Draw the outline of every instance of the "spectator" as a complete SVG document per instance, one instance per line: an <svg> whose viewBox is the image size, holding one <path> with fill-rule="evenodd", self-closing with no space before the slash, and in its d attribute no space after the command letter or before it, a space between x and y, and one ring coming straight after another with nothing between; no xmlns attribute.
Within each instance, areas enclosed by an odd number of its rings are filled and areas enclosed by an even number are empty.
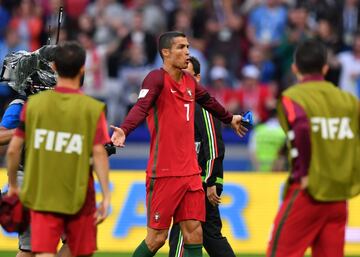
<svg viewBox="0 0 360 257"><path fill-rule="evenodd" d="M65 13L67 16L67 26L71 31L68 32L77 32L78 30L78 20L81 15L85 13L86 8L88 5L90 1L88 0L75 0L77 1L69 0L63 0L66 12ZM74 38L73 34L71 37Z"/></svg>
<svg viewBox="0 0 360 257"><path fill-rule="evenodd" d="M46 30L43 36L42 41L43 44L46 44L50 32L51 37L52 41L51 43L55 43L58 26L59 10L62 5L63 7L63 1L61 0L52 0L48 1L48 9L44 14L45 25L44 28ZM64 13L63 11L62 22L62 28L66 28L68 21L67 15L67 11L65 11ZM73 27L72 31L76 31L77 27ZM55 37L51 36L55 34ZM49 32L49 28L50 26L50 30Z"/></svg>
<svg viewBox="0 0 360 257"><path fill-rule="evenodd" d="M157 53L157 49L156 51L157 46L156 39L153 34L150 33L145 29L143 17L143 13L140 11L136 11L133 15L132 20L133 20L131 28L129 32L122 41L119 49L117 53L120 57L120 62L126 62L126 57L127 59L129 54L129 50L133 45L137 45L145 50L145 62L149 64L154 63Z"/></svg>
<svg viewBox="0 0 360 257"><path fill-rule="evenodd" d="M123 119L132 106L136 103L141 86L143 80L147 74L150 70L150 66L147 65L146 57L145 53L143 49L140 45L134 44L129 48L127 59L119 70L119 74L118 75L119 79L118 88L119 93L118 94L117 105L112 108L109 104L109 112L111 108L113 111L112 115L108 115L115 121L111 124L116 124L123 121Z"/></svg>
<svg viewBox="0 0 360 257"><path fill-rule="evenodd" d="M227 107L232 111L231 109L231 105L229 105L229 97L232 93L233 91L229 83L230 79L230 75L228 70L225 67L225 62L224 57L219 55L220 56L215 56L213 63L213 67L210 69L209 74L209 78L210 82L209 91L219 102Z"/></svg>
<svg viewBox="0 0 360 257"><path fill-rule="evenodd" d="M272 82L275 78L275 68L276 70L274 63L267 58L266 54L267 54L265 50L259 47L255 46L250 49L249 56L249 64L255 65L259 70L260 72L260 77L259 79L261 83L268 83Z"/></svg>
<svg viewBox="0 0 360 257"><path fill-rule="evenodd" d="M243 20L241 16L235 12L232 1L212 1L213 4L209 6L210 17L206 23L207 34L206 37L206 55L210 60L220 53L223 55L226 61L226 67L229 71L232 78L237 74L238 67L240 67L242 50L241 52L242 41L241 32L243 28Z"/></svg>
<svg viewBox="0 0 360 257"><path fill-rule="evenodd" d="M358 33L354 37L353 49L350 51L342 52L338 55L337 59L341 67L341 71L340 75L339 84L340 88L351 93L352 94L359 97L359 91L358 86L359 88L360 70L360 34Z"/></svg>
<svg viewBox="0 0 360 257"><path fill-rule="evenodd" d="M311 30L315 30L317 26L318 21L322 19L332 20L337 22L338 18L338 14L341 6L338 4L342 2L343 1L325 0L297 0L297 6L303 6L308 10L309 14L309 19L308 24Z"/></svg>
<svg viewBox="0 0 360 257"><path fill-rule="evenodd" d="M150 1L148 0L133 0L133 10L142 10L145 30L150 32L155 35L160 33L164 31L166 27L166 23L165 14L159 7Z"/></svg>
<svg viewBox="0 0 360 257"><path fill-rule="evenodd" d="M269 111L270 115L269 119L263 123L259 124L255 127L251 133L249 143L249 149L253 170L267 172L279 169L275 165L279 158L279 153L281 149L284 145L286 140L286 136L282 129L276 116L276 111L275 107Z"/></svg>
<svg viewBox="0 0 360 257"><path fill-rule="evenodd" d="M307 9L301 5L289 10L288 17L288 21L286 30L284 36L281 41L280 45L276 49L274 55L274 61L277 65L278 72L278 76L280 80L280 86L282 89L287 87L293 82L295 78L291 72L290 68L293 61L293 53L296 47L299 42L312 36L312 32L308 24L309 15Z"/></svg>
<svg viewBox="0 0 360 257"><path fill-rule="evenodd" d="M331 81L334 85L338 85L340 73L340 67L332 64L336 61L336 56L341 49L341 44L339 38L333 25L328 19L322 19L318 21L318 26L316 32L316 38L326 46L328 53L329 70L325 77L326 81Z"/></svg>
<svg viewBox="0 0 360 257"><path fill-rule="evenodd" d="M202 63L203 63L201 71L201 75L203 76L203 83L207 83L206 77L208 70L207 60L203 53L205 46L205 40L200 37L199 32L195 32L198 28L194 25L190 10L184 3L188 3L190 1L183 1L182 4L182 8L175 13L174 12L175 18L175 23L173 29L177 31L183 31L187 36L191 45L190 48L190 54L196 58ZM161 60L158 60L158 64L160 67Z"/></svg>
<svg viewBox="0 0 360 257"><path fill-rule="evenodd" d="M208 18L208 14L205 7L205 3L199 1L195 4L190 0L183 0L179 2L174 10L169 12L167 16L168 24L168 28L171 29L185 32L189 38L192 47L204 52L206 47L205 42L205 33L206 35L205 25Z"/></svg>
<svg viewBox="0 0 360 257"><path fill-rule="evenodd" d="M4 40L3 39L5 32L7 26L9 21L10 21L10 13L8 9L6 9L4 5L3 5L1 0L0 1L0 40Z"/></svg>
<svg viewBox="0 0 360 257"><path fill-rule="evenodd" d="M280 42L284 35L286 25L287 17L287 12L285 8L281 5L279 0L266 0L266 3L260 5L251 11L249 17L249 22L247 30L249 40L255 45L266 48L271 48L277 46Z"/></svg>
<svg viewBox="0 0 360 257"><path fill-rule="evenodd" d="M245 112L248 110L252 110L254 117L254 123L263 122L268 119L269 115L268 111L268 107L273 105L274 101L274 98L269 87L264 85L260 84L259 80L260 76L260 72L256 66L252 65L246 65L242 70L242 74L243 78L233 97L234 97L232 101L236 100L238 112Z"/></svg>
<svg viewBox="0 0 360 257"><path fill-rule="evenodd" d="M116 34L114 28L115 24L119 22L129 20L129 15L126 11L121 4L118 3L114 0L97 0L88 6L86 11L88 15L92 17L95 22L95 27L94 42L97 44L107 44L111 42L116 38Z"/></svg>
<svg viewBox="0 0 360 257"><path fill-rule="evenodd" d="M357 30L360 24L359 0L345 0L342 7L342 11L340 13L338 21L339 31L339 35L341 35L341 41L342 39L344 49L350 49L354 42L354 37Z"/></svg>
<svg viewBox="0 0 360 257"><path fill-rule="evenodd" d="M85 71L86 75L84 78L84 92L88 95L93 97L99 100L106 102L108 97L108 90L106 81L107 75L106 62L107 48L106 46L96 45L92 38L92 35L87 33L82 32L78 34L78 40L85 49L87 58L85 64Z"/></svg>
<svg viewBox="0 0 360 257"><path fill-rule="evenodd" d="M27 46L21 41L18 31L11 28L8 28L5 33L5 37L4 40L0 40L0 66L2 69L4 59L7 54L12 52L16 52L20 50L28 50ZM0 83L0 114L2 117L3 110L6 105L9 98L14 92L4 83Z"/></svg>
<svg viewBox="0 0 360 257"><path fill-rule="evenodd" d="M43 23L41 17L41 7L35 4L35 0L22 0L20 6L15 9L14 15L10 21L9 26L13 29L17 30L20 36L22 43L27 45L27 47L30 51L34 51L40 47L40 35L42 31L43 27Z"/></svg>

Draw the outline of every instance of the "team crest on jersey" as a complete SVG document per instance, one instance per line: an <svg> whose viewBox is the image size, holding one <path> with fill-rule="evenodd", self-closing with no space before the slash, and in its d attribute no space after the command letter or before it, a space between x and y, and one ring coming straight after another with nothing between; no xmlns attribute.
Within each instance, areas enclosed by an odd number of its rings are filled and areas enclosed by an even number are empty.
<svg viewBox="0 0 360 257"><path fill-rule="evenodd" d="M191 90L192 89L188 88L186 90L190 98L193 99L193 95Z"/></svg>
<svg viewBox="0 0 360 257"><path fill-rule="evenodd" d="M159 222L160 218L160 215L157 211L154 216L154 218L155 222Z"/></svg>

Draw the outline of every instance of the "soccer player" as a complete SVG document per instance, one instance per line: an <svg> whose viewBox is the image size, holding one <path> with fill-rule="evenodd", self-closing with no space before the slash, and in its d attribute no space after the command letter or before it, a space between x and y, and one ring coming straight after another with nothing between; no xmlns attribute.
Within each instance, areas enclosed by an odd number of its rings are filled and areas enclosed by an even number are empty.
<svg viewBox="0 0 360 257"><path fill-rule="evenodd" d="M92 255L96 248L96 223L100 223L106 218L110 200L110 195L108 185L108 161L107 154L103 145L109 140L107 133L105 116L103 104L80 93L80 80L84 72L85 50L75 42L67 42L58 46L55 51L54 66L58 74L58 79L55 90L46 91L31 97L23 108L20 123L11 140L7 154L7 164L9 179L9 195L19 194L21 202L31 210L31 247L36 256L54 256L60 237L65 231L69 248L73 256ZM24 181L21 191L17 188L16 173L20 158L20 153L24 142L26 147ZM92 177L89 173L91 158L101 186L103 199L96 211L95 194Z"/></svg>
<svg viewBox="0 0 360 257"><path fill-rule="evenodd" d="M32 84L30 84L22 92L17 94L13 100L9 103L1 120L0 125L0 145L8 145L20 121L20 114L24 104L26 100L29 95L34 94L40 92L40 89L38 90L34 89ZM30 230L29 228L18 235L19 245L19 251L15 257L31 257L35 255L31 252L30 237ZM23 173L24 169L23 164L23 153L22 156L19 167L18 166L17 179L20 186L21 186L23 179ZM61 254L57 256L66 257L70 257L71 255L69 251L67 246L63 246L61 250ZM21 91L18 84L14 83L12 86L13 89L17 91ZM26 66L22 65L21 67L24 69L24 73L28 72L31 73L31 70L26 70ZM43 90L47 87L38 87Z"/></svg>
<svg viewBox="0 0 360 257"><path fill-rule="evenodd" d="M219 256L226 257L236 257L226 238L221 234L222 223L218 206L221 200L220 196L223 189L223 162L225 150L221 132L221 125L220 120L216 119L198 104L195 105L195 143L198 156L198 162L202 170L201 174L202 178L204 191L206 192L205 202L206 210L206 221L202 223L203 235L203 244L210 257L215 257ZM169 257L181 257L183 252L183 238L179 224L174 224L171 229L169 242L170 248ZM196 58L191 56L186 71L193 75L198 83L200 82L200 63Z"/></svg>
<svg viewBox="0 0 360 257"><path fill-rule="evenodd" d="M163 65L161 69L151 71L144 80L137 102L126 117L124 123L119 127L111 126L114 130L111 140L115 146L123 147L126 136L140 124L146 117L151 136L150 157L146 171L147 234L145 239L138 247L133 254L134 257L154 256L158 249L164 245L168 234L169 227L173 218L175 223L180 223L181 230L184 237L184 256L198 257L202 255L202 234L201 221L205 221L205 212L204 193L194 145L194 119L195 101L211 112L216 117L227 124L231 124L238 135L244 135L247 130L241 123L241 115L233 115L227 111L196 82L192 75L183 71L189 64L189 43L184 33L171 31L161 35L159 39L159 51L163 61Z"/></svg>
<svg viewBox="0 0 360 257"><path fill-rule="evenodd" d="M349 93L342 91L329 82L323 80L328 69L327 60L327 51L324 45L315 40L308 40L299 44L294 55L294 63L291 68L301 82L283 92L278 106L279 120L284 131L287 135L290 147L289 154L291 158L291 171L285 189L285 197L275 219L272 235L267 252L267 257L298 257L303 256L307 248L311 247L313 257L340 257L344 256L345 227L347 218L347 204L346 200L358 194L360 190L360 164L358 159L360 154L359 127L360 120L359 103L357 99Z"/></svg>

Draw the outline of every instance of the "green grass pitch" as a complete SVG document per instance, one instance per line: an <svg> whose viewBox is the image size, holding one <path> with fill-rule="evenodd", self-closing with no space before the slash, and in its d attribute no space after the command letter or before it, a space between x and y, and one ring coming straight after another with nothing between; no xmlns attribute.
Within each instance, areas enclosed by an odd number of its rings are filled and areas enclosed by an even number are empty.
<svg viewBox="0 0 360 257"><path fill-rule="evenodd" d="M94 255L94 257L131 257L131 253L105 253L99 252ZM0 257L14 257L16 256L16 252L10 252L0 251ZM238 254L235 256L240 257L265 257L265 255L257 254ZM160 254L156 254L155 257L166 257L169 255L158 253ZM346 256L349 257L360 257L360 256L356 255L358 256ZM204 253L204 257L207 257L208 255Z"/></svg>
<svg viewBox="0 0 360 257"><path fill-rule="evenodd" d="M94 257L131 257L131 253L105 253L99 252L94 255ZM16 256L16 252L10 252L0 251L0 257L14 257ZM265 255L255 255L247 254L243 254L241 255L237 255L237 257L265 257ZM158 253L160 254L156 254L155 257L166 257L169 255ZM208 256L205 254L204 254L204 257Z"/></svg>

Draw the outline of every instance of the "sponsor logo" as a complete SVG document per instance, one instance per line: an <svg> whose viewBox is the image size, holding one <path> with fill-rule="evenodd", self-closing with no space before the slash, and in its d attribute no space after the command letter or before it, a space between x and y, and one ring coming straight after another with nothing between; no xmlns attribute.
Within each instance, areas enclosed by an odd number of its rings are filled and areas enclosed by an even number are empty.
<svg viewBox="0 0 360 257"><path fill-rule="evenodd" d="M63 152L68 154L77 153L79 156L82 152L83 136L79 134L73 134L66 132L59 132L50 130L42 129L36 129L34 139L34 149L40 149L42 146L47 151Z"/></svg>
<svg viewBox="0 0 360 257"><path fill-rule="evenodd" d="M312 117L311 120L312 131L315 133L320 133L322 138L325 139L331 139L329 140L338 139L336 140L352 139L354 138L354 134L352 130L351 131L350 123L351 119L349 117L337 118Z"/></svg>
<svg viewBox="0 0 360 257"><path fill-rule="evenodd" d="M149 89L141 89L139 93L138 99L143 98L146 96L149 91Z"/></svg>
<svg viewBox="0 0 360 257"><path fill-rule="evenodd" d="M170 89L171 93L173 93L173 94L177 92L176 90Z"/></svg>

